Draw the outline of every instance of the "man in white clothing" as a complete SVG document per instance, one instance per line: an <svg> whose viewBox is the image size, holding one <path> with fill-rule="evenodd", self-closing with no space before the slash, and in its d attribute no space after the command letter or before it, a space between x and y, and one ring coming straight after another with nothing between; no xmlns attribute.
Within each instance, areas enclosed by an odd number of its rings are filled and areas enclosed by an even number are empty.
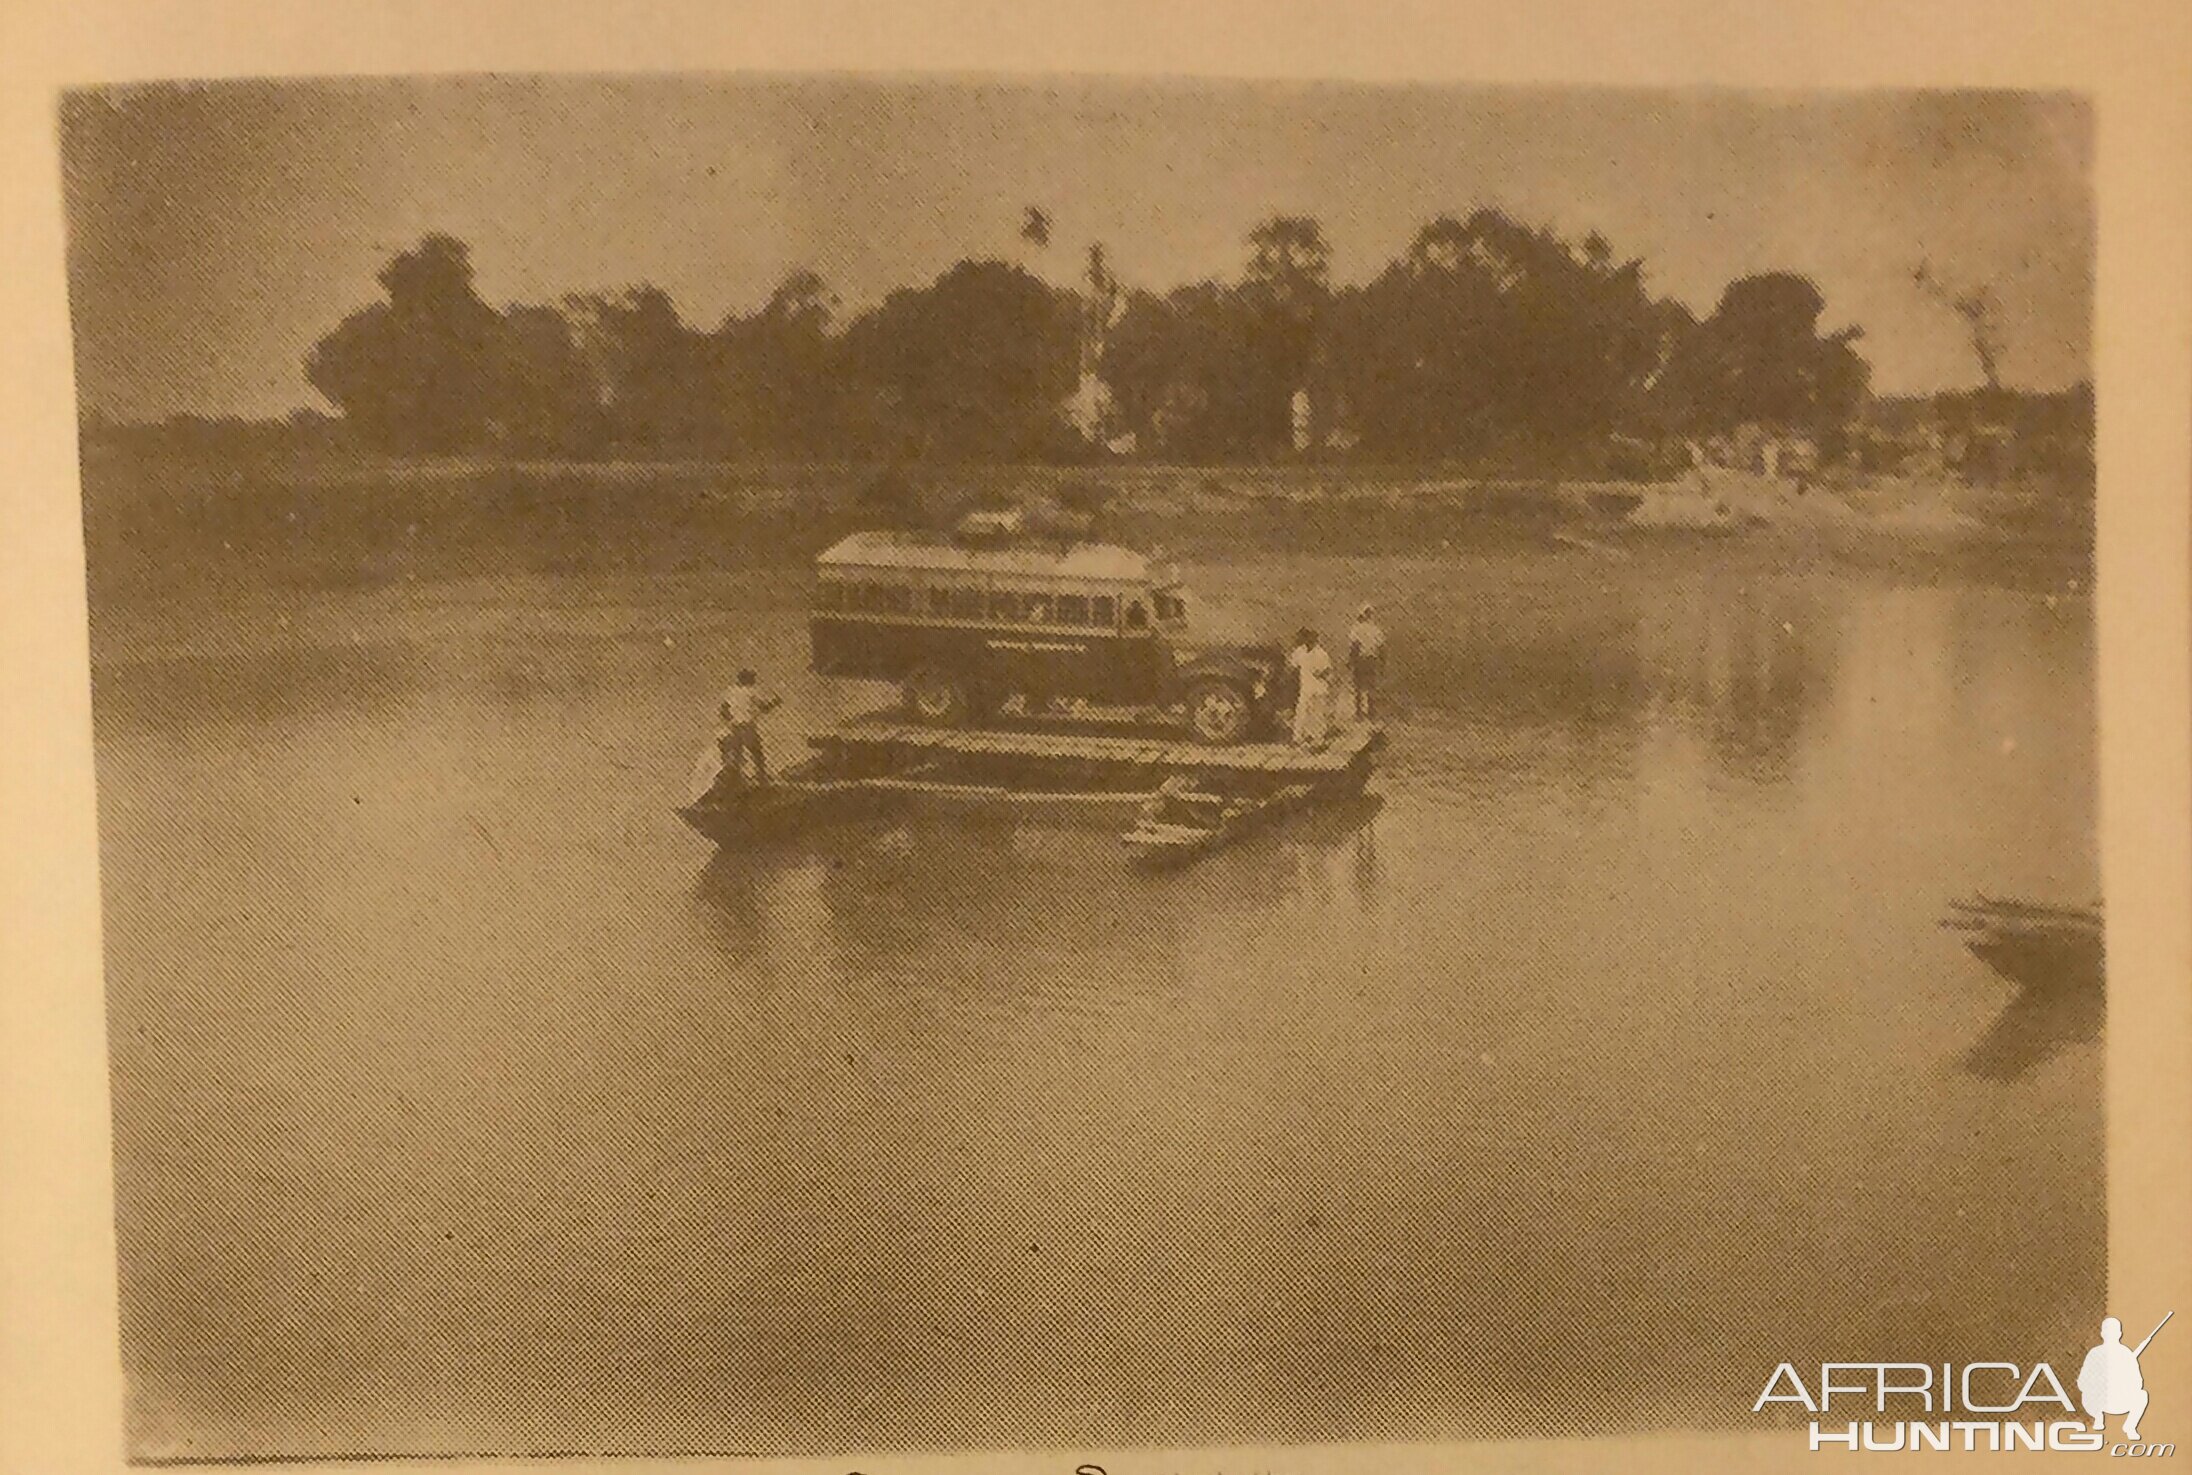
<svg viewBox="0 0 2192 1475"><path fill-rule="evenodd" d="M1328 735L1331 713L1332 662L1313 629L1305 627L1298 632L1295 646L1287 659L1296 676L1297 690L1291 740L1297 745L1316 746L1325 741Z"/></svg>

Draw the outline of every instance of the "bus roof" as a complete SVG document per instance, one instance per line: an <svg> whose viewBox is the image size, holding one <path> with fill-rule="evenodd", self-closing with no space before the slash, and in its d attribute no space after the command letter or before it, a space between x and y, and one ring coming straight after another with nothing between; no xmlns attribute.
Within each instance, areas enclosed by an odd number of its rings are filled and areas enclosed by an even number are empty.
<svg viewBox="0 0 2192 1475"><path fill-rule="evenodd" d="M1016 578L1035 578L1136 585L1170 582L1170 574L1139 552L1113 544L1081 542L1061 546L1019 541L989 546L971 545L938 535L895 531L867 531L852 534L817 556L816 565L821 570L870 569L999 575Z"/></svg>

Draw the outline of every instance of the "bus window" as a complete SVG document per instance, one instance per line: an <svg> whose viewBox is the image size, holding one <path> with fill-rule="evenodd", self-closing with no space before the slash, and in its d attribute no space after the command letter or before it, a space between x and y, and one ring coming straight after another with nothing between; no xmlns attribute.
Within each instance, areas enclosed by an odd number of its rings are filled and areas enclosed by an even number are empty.
<svg viewBox="0 0 2192 1475"><path fill-rule="evenodd" d="M1148 625L1148 611L1139 599L1133 601L1127 606L1125 622L1128 630L1137 630L1146 629Z"/></svg>
<svg viewBox="0 0 2192 1475"><path fill-rule="evenodd" d="M1091 599L1092 619L1093 623L1106 628L1113 626L1116 619L1116 605L1113 596L1096 596Z"/></svg>
<svg viewBox="0 0 2192 1475"><path fill-rule="evenodd" d="M911 613L913 605L913 591L909 586L893 584L884 587L884 606L890 613L905 614Z"/></svg>
<svg viewBox="0 0 2192 1475"><path fill-rule="evenodd" d="M987 600L984 591L978 588L959 588L951 591L950 609L954 618L978 620L984 618Z"/></svg>
<svg viewBox="0 0 2192 1475"><path fill-rule="evenodd" d="M1060 595L1056 601L1055 617L1058 623L1079 625L1089 623L1089 601L1085 595Z"/></svg>
<svg viewBox="0 0 2192 1475"><path fill-rule="evenodd" d="M1022 597L1014 591L994 590L989 594L989 618L999 621L1018 621L1021 617Z"/></svg>
<svg viewBox="0 0 2192 1475"><path fill-rule="evenodd" d="M817 585L817 607L824 610L837 610L845 607L846 587L840 581L826 580Z"/></svg>
<svg viewBox="0 0 2192 1475"><path fill-rule="evenodd" d="M1038 593L1027 596L1024 616L1027 622L1035 624L1046 625L1052 623L1052 596Z"/></svg>
<svg viewBox="0 0 2192 1475"><path fill-rule="evenodd" d="M1185 619L1185 609L1183 601L1174 594L1159 592L1154 595L1155 614L1160 622L1170 623Z"/></svg>
<svg viewBox="0 0 2192 1475"><path fill-rule="evenodd" d="M940 618L949 617L952 611L952 591L941 587L935 587L928 590L928 612L930 616Z"/></svg>
<svg viewBox="0 0 2192 1475"><path fill-rule="evenodd" d="M881 591L878 585L863 580L848 585L848 606L862 612L875 612L881 608Z"/></svg>

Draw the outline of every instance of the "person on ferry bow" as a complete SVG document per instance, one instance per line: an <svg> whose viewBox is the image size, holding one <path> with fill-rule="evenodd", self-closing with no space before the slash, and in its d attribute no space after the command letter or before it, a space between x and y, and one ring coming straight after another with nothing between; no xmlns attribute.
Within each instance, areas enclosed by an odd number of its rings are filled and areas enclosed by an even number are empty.
<svg viewBox="0 0 2192 1475"><path fill-rule="evenodd" d="M755 671L749 668L739 670L734 684L723 693L718 715L723 725L718 735L718 744L725 774L743 777L744 756L750 754L753 761L755 783L768 782L766 759L759 726L759 719L782 704L779 698L762 694Z"/></svg>

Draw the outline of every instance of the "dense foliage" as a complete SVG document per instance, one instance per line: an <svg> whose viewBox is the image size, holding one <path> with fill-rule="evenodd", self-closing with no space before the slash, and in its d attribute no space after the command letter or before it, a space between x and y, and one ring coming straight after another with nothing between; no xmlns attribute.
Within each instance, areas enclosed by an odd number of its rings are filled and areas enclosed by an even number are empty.
<svg viewBox="0 0 2192 1475"><path fill-rule="evenodd" d="M1864 401L1868 370L1850 329L1823 333L1824 299L1806 279L1776 272L1731 282L1708 318L1650 292L1641 261L1622 259L1595 233L1578 243L1489 209L1427 222L1399 257L1361 285L1335 285L1323 229L1309 217L1276 216L1251 232L1238 280L1197 282L1163 293L1107 288L1101 306L1006 261L968 260L841 323L829 287L812 272L795 273L757 310L704 330L686 324L667 295L653 286L496 310L480 300L464 244L431 235L380 273L385 299L349 316L310 351L306 376L367 441L403 453L497 446L549 454L688 453L803 457L1060 460L1114 453L1177 461L1275 458L1308 450L1395 462L1466 460L1514 454L1559 461L1620 440L1657 442L1755 423L1809 434L1831 447ZM1065 413L1092 375L1102 383L1098 424Z"/></svg>

